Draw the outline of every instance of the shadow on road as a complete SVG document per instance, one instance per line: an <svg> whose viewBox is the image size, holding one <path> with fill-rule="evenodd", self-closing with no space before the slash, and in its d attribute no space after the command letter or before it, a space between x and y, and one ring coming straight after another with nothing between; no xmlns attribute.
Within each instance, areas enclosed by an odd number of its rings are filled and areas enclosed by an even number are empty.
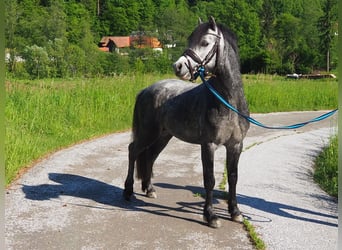
<svg viewBox="0 0 342 250"><path fill-rule="evenodd" d="M172 206L157 204L157 200L150 199L141 194L136 193L130 202L126 201L122 196L123 189L97 180L72 174L54 173L50 173L48 178L58 184L44 184L35 186L23 185L22 189L25 194L25 198L32 200L41 201L56 199L60 198L62 196L66 196L88 200L89 201L72 200L64 203L68 205L86 207L97 209L118 210L127 211L144 212L160 216L166 216L197 223L202 225L206 225L202 220L202 207L204 202L202 199L197 202L178 202ZM201 215L198 220L189 217L188 213Z"/></svg>
<svg viewBox="0 0 342 250"><path fill-rule="evenodd" d="M77 175L58 173L49 173L49 179L57 184L44 184L35 186L23 185L22 189L25 194L25 198L38 201L42 201L60 198L60 196L66 196L85 199L94 202L77 202L71 201L67 204L79 206L102 209L119 209L127 211L145 212L160 216L167 216L200 224L204 224L200 216L198 220L188 217L189 213L194 214L202 215L204 201L201 199L196 202L178 202L172 205L161 205L155 200L147 198L141 194L136 194L130 203L126 201L122 198L123 189L97 180ZM326 218L337 219L337 216L330 215L280 203L265 200L260 198L247 196L240 194L238 197L238 203L249 206L262 211L291 219L300 220L335 227L339 226L337 224L325 221ZM173 190L182 189L190 191L194 194L203 196L203 188L194 186L183 186L161 183L155 183L154 185L160 188ZM228 219L230 218L225 209L215 207L216 211L221 218ZM218 199L226 197L226 192L215 190L215 199L214 203L219 203ZM322 217L322 219L318 219L308 218L309 216ZM265 220L269 222L272 220ZM252 218L246 214L252 220Z"/></svg>
<svg viewBox="0 0 342 250"><path fill-rule="evenodd" d="M326 219L337 219L337 216L332 215L314 211L301 208L276 202L268 201L267 200L255 197L252 197L240 194L237 198L238 198L238 203L241 204L246 205L258 210L279 216L291 219L301 220L306 222L310 222L320 224L334 227L338 227L338 224L326 221ZM263 222L270 222L270 219L266 220L263 216ZM321 216L321 219L308 218L314 216L317 218ZM253 221L255 219L248 218ZM249 217L251 216L246 216Z"/></svg>

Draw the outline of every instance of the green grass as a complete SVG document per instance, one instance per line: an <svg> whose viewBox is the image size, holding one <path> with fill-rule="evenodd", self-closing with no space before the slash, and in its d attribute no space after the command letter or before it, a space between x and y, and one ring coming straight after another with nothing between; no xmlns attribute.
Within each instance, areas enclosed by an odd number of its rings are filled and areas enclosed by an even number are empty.
<svg viewBox="0 0 342 250"><path fill-rule="evenodd" d="M330 195L337 198L338 196L338 142L337 135L331 139L330 143L320 154L317 158L315 164L314 180L319 184L321 188L327 192Z"/></svg>
<svg viewBox="0 0 342 250"><path fill-rule="evenodd" d="M245 92L250 110L254 113L265 113L272 112L293 111L316 110L333 109L337 107L338 103L338 85L336 79L306 80L288 80L283 77L267 75L244 75L243 78Z"/></svg>
<svg viewBox="0 0 342 250"><path fill-rule="evenodd" d="M246 219L244 219L243 222L243 224L248 233L250 238L254 245L257 250L262 250L266 249L266 245L256 232L254 226Z"/></svg>
<svg viewBox="0 0 342 250"><path fill-rule="evenodd" d="M82 140L117 131L129 129L131 125L132 113L135 97L139 90L162 78L162 76L142 75L138 76L128 76L100 79L55 80L23 81L10 80L6 84L7 92L5 113L6 119L6 140L5 144L6 156L6 185L11 182L20 169L30 164L41 157L49 153Z"/></svg>
<svg viewBox="0 0 342 250"><path fill-rule="evenodd" d="M6 163L5 173L6 177L6 184L10 183L21 169L47 154L77 142L105 134L131 128L132 113L136 95L139 91L157 80L175 76L155 75L135 75L108 78L90 79L39 80L31 81L8 80L6 84L6 106L5 110L6 122L6 139L5 143ZM251 112L269 112L299 110L331 109L337 107L337 80L319 80L313 81L305 80L293 81L286 80L282 77L262 75L247 75L243 77L245 91Z"/></svg>

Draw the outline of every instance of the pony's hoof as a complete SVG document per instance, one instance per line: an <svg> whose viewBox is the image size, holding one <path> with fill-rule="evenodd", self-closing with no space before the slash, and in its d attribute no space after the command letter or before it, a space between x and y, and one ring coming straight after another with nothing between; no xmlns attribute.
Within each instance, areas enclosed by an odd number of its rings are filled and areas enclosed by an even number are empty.
<svg viewBox="0 0 342 250"><path fill-rule="evenodd" d="M221 221L217 218L215 219L213 219L209 224L208 222L209 227L216 228L220 228L221 226Z"/></svg>
<svg viewBox="0 0 342 250"><path fill-rule="evenodd" d="M232 216L232 221L240 223L244 222L243 221L243 217L240 213L239 215Z"/></svg>
<svg viewBox="0 0 342 250"><path fill-rule="evenodd" d="M216 217L212 219L209 222L205 216L203 218L206 223L207 221L208 226L212 228L220 228L221 226L221 220L220 222L219 218Z"/></svg>
<svg viewBox="0 0 342 250"><path fill-rule="evenodd" d="M131 197L133 193L132 191L128 191L125 189L123 193L123 197L126 201L130 201L131 199Z"/></svg>
<svg viewBox="0 0 342 250"><path fill-rule="evenodd" d="M149 191L151 192L147 192L146 195L148 198L157 198L157 195L155 191Z"/></svg>

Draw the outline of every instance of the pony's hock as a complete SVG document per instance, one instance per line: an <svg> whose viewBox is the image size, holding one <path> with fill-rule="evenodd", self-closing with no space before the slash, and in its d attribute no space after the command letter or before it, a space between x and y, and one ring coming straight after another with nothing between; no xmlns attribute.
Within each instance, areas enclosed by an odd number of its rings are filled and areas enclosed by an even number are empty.
<svg viewBox="0 0 342 250"><path fill-rule="evenodd" d="M201 145L201 155L203 170L204 186L206 194L203 216L210 227L219 227L220 223L213 207L213 189L215 185L214 168L214 152L222 144L226 149L226 160L227 164L229 196L228 201L228 210L233 221L241 221L242 217L236 200L236 187L238 176L238 163L242 148L242 143L249 127L249 122L224 106L221 102L216 99L204 84L199 85L176 79L168 79L160 81L141 91L137 96L134 110L132 131L133 139L129 146L129 156L128 173L125 183L124 197L128 200L133 193L134 171L136 165L138 179L142 179L142 190L150 197L156 196L151 180L153 165L158 156L173 136L187 142ZM193 80L198 68L203 67L206 73L212 75L208 81L221 95L243 113L249 116L249 112L242 86L237 43L235 35L227 28L219 24L211 17L207 23L200 23L188 38L188 47L184 53L174 64L175 75L184 80Z"/></svg>

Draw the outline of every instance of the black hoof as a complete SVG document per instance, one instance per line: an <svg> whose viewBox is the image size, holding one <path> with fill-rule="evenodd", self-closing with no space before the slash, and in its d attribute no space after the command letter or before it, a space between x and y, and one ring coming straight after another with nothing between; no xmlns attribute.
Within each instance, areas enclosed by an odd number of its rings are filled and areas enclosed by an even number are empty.
<svg viewBox="0 0 342 250"><path fill-rule="evenodd" d="M133 193L134 192L130 190L126 190L126 188L123 192L123 196L126 201L130 201L131 197Z"/></svg>

